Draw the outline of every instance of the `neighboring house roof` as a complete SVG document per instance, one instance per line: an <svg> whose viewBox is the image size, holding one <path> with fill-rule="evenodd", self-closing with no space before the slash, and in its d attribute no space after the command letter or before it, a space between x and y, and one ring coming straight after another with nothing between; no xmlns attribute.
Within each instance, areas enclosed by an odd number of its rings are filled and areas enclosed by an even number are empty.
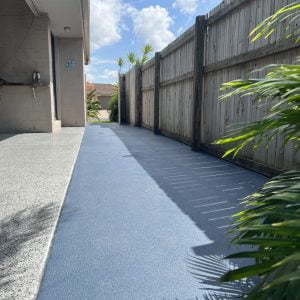
<svg viewBox="0 0 300 300"><path fill-rule="evenodd" d="M113 92L117 89L115 85L109 84L93 83L94 89L96 89L96 94L102 96L112 96Z"/></svg>

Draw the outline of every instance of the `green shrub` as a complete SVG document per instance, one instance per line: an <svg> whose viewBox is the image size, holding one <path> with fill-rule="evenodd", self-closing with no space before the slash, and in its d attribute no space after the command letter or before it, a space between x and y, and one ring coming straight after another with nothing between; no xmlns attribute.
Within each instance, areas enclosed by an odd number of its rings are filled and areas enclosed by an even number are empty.
<svg viewBox="0 0 300 300"><path fill-rule="evenodd" d="M87 108L86 110L87 118L94 118L99 119L99 118L98 114L101 109L101 106L99 102L96 98L95 95L96 91L95 89L91 91L87 94L87 100L86 102Z"/></svg>
<svg viewBox="0 0 300 300"><path fill-rule="evenodd" d="M119 121L118 120L118 90L117 88L113 95L109 103L109 108L108 106L109 114L110 121L115 122Z"/></svg>

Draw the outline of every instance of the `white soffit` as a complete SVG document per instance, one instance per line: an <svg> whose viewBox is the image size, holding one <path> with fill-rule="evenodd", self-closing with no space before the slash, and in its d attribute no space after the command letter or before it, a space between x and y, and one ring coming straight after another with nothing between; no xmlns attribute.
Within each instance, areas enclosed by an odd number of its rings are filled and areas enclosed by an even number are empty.
<svg viewBox="0 0 300 300"><path fill-rule="evenodd" d="M48 14L50 21L50 27L52 32L55 36L67 38L83 38L83 25L81 5L81 0L26 0L27 3L35 15L35 9L39 14L44 13ZM68 33L63 29L66 27L70 27L71 29Z"/></svg>

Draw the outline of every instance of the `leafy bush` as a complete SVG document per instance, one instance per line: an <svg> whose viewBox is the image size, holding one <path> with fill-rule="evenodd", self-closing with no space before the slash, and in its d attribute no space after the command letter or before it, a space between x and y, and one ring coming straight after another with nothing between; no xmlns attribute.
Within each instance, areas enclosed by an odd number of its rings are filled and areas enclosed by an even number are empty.
<svg viewBox="0 0 300 300"><path fill-rule="evenodd" d="M95 94L96 94L96 90L94 88L92 91L88 92L87 97L87 108L86 112L87 114L87 118L94 118L99 119L99 115L98 115L101 108L100 102L96 99Z"/></svg>
<svg viewBox="0 0 300 300"><path fill-rule="evenodd" d="M115 122L119 121L118 120L118 89L116 89L109 103L109 108L108 106L109 114L110 121Z"/></svg>

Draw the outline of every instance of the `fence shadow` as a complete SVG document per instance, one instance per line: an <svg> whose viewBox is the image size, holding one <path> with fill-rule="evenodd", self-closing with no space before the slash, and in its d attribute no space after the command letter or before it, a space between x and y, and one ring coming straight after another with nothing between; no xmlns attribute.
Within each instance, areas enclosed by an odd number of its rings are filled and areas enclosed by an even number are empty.
<svg viewBox="0 0 300 300"><path fill-rule="evenodd" d="M54 212L57 211L57 206L51 203L47 205L38 207L30 208L18 212L0 221L0 289L1 289L14 283L14 278L17 278L21 275L16 273L14 266L19 263L17 256L19 252L23 249L28 241L41 237L46 230L53 225L54 217Z"/></svg>
<svg viewBox="0 0 300 300"><path fill-rule="evenodd" d="M241 209L240 204L242 198L252 193L266 181L265 177L210 155L204 152L192 152L188 146L162 136L157 136L145 129L107 124L103 126L112 129L127 147L131 154L169 197L194 223L200 229L214 242L209 245L199 245L192 248L194 256L187 258L187 268L199 282L199 288L207 292L207 299L229 299L238 297L245 289L251 287L251 282L244 282L241 287L238 283L220 285L216 279L228 270L238 266L231 263L222 261L223 257L237 251L237 249L229 245L230 237L225 234L230 229L232 221L231 216ZM240 260L239 265L249 265L249 260Z"/></svg>

